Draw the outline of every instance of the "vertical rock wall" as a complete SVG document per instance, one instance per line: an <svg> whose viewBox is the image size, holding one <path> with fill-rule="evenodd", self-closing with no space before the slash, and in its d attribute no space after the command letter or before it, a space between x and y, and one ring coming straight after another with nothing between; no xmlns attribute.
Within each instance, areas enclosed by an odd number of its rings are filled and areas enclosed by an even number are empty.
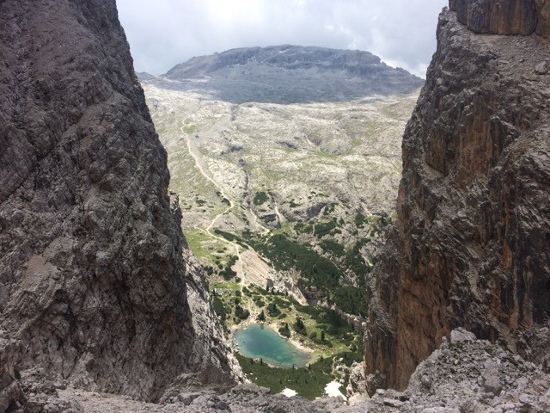
<svg viewBox="0 0 550 413"><path fill-rule="evenodd" d="M550 339L546 326L550 316L550 77L549 41L533 32L546 32L537 15L531 16L535 1L451 1L452 11L443 11L438 24L438 49L428 70L426 84L403 137L403 173L398 200L398 222L370 287L372 296L365 346L366 373L370 376L371 391L380 386L404 388L415 367L433 351L453 328L464 326L480 337L499 342L533 360L542 361L547 356ZM474 18L490 23L488 32L493 33L494 22L507 22L503 33L524 33L522 27L529 27L529 36L476 35L470 29ZM471 10L490 3L487 14L475 14Z"/></svg>
<svg viewBox="0 0 550 413"><path fill-rule="evenodd" d="M541 36L548 38L550 35L550 2L547 0L450 0L450 9L456 12L458 21L466 26L475 33L510 35L529 35L535 32Z"/></svg>
<svg viewBox="0 0 550 413"><path fill-rule="evenodd" d="M186 248L177 217L172 214L167 189L169 178L165 153L156 136L133 66L125 36L120 25L114 0L5 0L0 2L0 323L1 337L17 342L19 350L11 363L20 370L34 369L51 379L64 379L80 387L123 393L146 399L158 398L166 386L182 373L200 373L207 382L232 382L236 371L211 308L199 271L181 257Z"/></svg>

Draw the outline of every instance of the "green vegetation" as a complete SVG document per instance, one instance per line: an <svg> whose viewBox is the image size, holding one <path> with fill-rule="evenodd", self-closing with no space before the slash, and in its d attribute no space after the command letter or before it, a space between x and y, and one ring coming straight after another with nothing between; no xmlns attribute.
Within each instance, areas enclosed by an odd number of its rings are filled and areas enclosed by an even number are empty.
<svg viewBox="0 0 550 413"><path fill-rule="evenodd" d="M257 320L261 322L265 322L266 320L265 314L263 310L262 310L259 315L258 314Z"/></svg>
<svg viewBox="0 0 550 413"><path fill-rule="evenodd" d="M196 129L196 128L195 124L191 123L192 122L188 119L184 121L184 124L182 128L182 131L187 134L191 134L195 133Z"/></svg>
<svg viewBox="0 0 550 413"><path fill-rule="evenodd" d="M313 225L308 223L305 223L299 222L295 224L294 228L297 232L306 234L313 233L314 229Z"/></svg>
<svg viewBox="0 0 550 413"><path fill-rule="evenodd" d="M218 235L222 237L231 242L234 242L246 249L248 249L248 246L244 240L240 237L236 235L219 229L215 229L214 232Z"/></svg>
<svg viewBox="0 0 550 413"><path fill-rule="evenodd" d="M364 315L367 302L365 282L375 260L373 256L392 219L381 212L373 215L362 210L355 197L343 202L340 196L341 189L369 195L369 206L380 212L396 194L386 187L400 172L400 159L361 156L366 153L387 153L391 144L399 154L401 124L409 117L416 98L397 105L393 103L318 105L300 107L293 105L231 105L187 97L183 99L170 99L171 111L154 111L152 115L167 150L171 177L170 188L179 194L187 242L209 276L214 308L226 330L245 319L268 323L282 335L301 342L314 350L316 356L323 355L327 364L338 354L350 350L355 332L332 311L302 306L285 296L256 287L240 285L233 267L236 261L234 243L243 250L254 248L275 270L298 274L298 285L309 298L325 298L346 312ZM282 150L274 142L286 141L293 136L299 150ZM270 215L276 220L275 206L283 217L280 228L263 218ZM234 144L244 149L220 158L220 151ZM338 182L340 175L329 173L335 167L348 171L348 180ZM380 191L372 191L372 185L381 180L385 182ZM187 135L193 154L189 154L183 133ZM245 261L243 269L248 283L250 271ZM228 107L231 107L231 128L227 123ZM338 136L334 135L333 121L338 123ZM334 376L335 371L327 371L327 380ZM162 96L154 90L150 99ZM212 219L225 212L219 221ZM335 146L342 139L347 144ZM227 171L222 182L218 178ZM333 155L331 148L338 148ZM212 230L204 231L211 224Z"/></svg>
<svg viewBox="0 0 550 413"><path fill-rule="evenodd" d="M295 208L301 206L300 204L296 203L294 199L292 199L289 204L289 205L291 208Z"/></svg>
<svg viewBox="0 0 550 413"><path fill-rule="evenodd" d="M213 300L214 309L217 315L222 322L223 323L225 322L227 315L227 311L222 300L218 297L214 295Z"/></svg>
<svg viewBox="0 0 550 413"><path fill-rule="evenodd" d="M284 336L291 337L291 330L298 333L302 336L306 336L316 332L316 338L313 342L327 346L337 348L350 345L354 337L359 337L349 325L334 310L301 305L291 298L253 286L246 288L241 292L239 283L222 283L212 284L212 294L216 312L229 328L233 321L237 322L250 316L246 309L258 302L267 303L258 313L257 320L269 323L276 323L278 327L274 327ZM237 320L230 318L234 314ZM350 290L349 294L353 294L353 290Z"/></svg>
<svg viewBox="0 0 550 413"><path fill-rule="evenodd" d="M307 335L307 330L305 325L301 317L298 316L293 326L294 329L298 334Z"/></svg>
<svg viewBox="0 0 550 413"><path fill-rule="evenodd" d="M331 239L327 238L320 241L320 245L324 251L339 259L341 267L350 269L357 277L358 286L340 284L343 274L341 268L327 258L306 246L298 243L289 238L288 234L280 233L263 240L252 239L248 241L254 249L269 259L277 271L295 269L299 271L303 279L299 281L302 287L308 289L314 287L323 291L327 298L345 312L359 315L366 316L367 301L365 277L371 271L371 267L365 261L360 250L368 240L363 239L355 243L349 251L345 251L344 246ZM275 317L280 315L275 301L267 305L267 311L270 316ZM324 228L334 228L335 220L328 222Z"/></svg>
<svg viewBox="0 0 550 413"><path fill-rule="evenodd" d="M337 378L340 373L335 372L336 365L335 360L343 360L337 364L350 367L354 362L362 361L363 355L362 338L358 337L342 351L335 353L330 357L320 357L314 362L305 367L288 369L271 367L260 360L255 360L244 357L240 354L236 354L238 360L245 374L250 380L259 385L271 388L273 393L277 393L288 387L298 392L299 395L312 400L323 395L326 385ZM324 341L324 332L321 332L321 341ZM278 331L285 330L284 326ZM288 331L288 324L286 328Z"/></svg>
<svg viewBox="0 0 550 413"><path fill-rule="evenodd" d="M216 234L221 236L229 241L233 242L239 238L237 236L233 234L219 229L215 229L214 232Z"/></svg>
<svg viewBox="0 0 550 413"><path fill-rule="evenodd" d="M257 321L266 323L276 329L282 336L296 340L314 351L317 361L304 368L287 369L270 367L259 360L248 359L238 355L241 366L249 379L257 384L270 387L275 393L288 386L297 391L301 395L310 399L322 395L326 384L346 373L336 369L338 365L344 364L348 366L362 358L362 337L333 310L302 305L292 299L271 289L265 289L251 285L244 287L235 282L222 282L211 284L215 311L223 322L225 331L232 325L238 324L243 320L250 318L249 308L262 303L261 310L255 313ZM348 301L353 290L347 291L341 292Z"/></svg>
<svg viewBox="0 0 550 413"><path fill-rule="evenodd" d="M338 304L338 307L343 311L347 313L360 315L366 317L367 315L368 304L366 289L362 287L349 286L340 286L330 292L330 300Z"/></svg>
<svg viewBox="0 0 550 413"><path fill-rule="evenodd" d="M290 338L291 334L288 323L286 322L284 322L278 330L278 331L281 335L285 337Z"/></svg>
<svg viewBox="0 0 550 413"><path fill-rule="evenodd" d="M237 275L237 273L230 267L233 267L237 261L238 257L234 255L231 255L228 260L228 261L219 273L219 275L228 281Z"/></svg>
<svg viewBox="0 0 550 413"><path fill-rule="evenodd" d="M237 358L247 377L255 383L259 385L271 388L273 393L281 392L284 388L289 387L295 390L302 396L311 400L322 395L323 395L325 386L334 379L332 372L332 359L322 359L303 368L286 369L270 367L267 364L249 359L237 354Z"/></svg>
<svg viewBox="0 0 550 413"><path fill-rule="evenodd" d="M309 285L313 285L323 288L332 288L337 286L342 273L331 261L303 245L291 240L285 234L276 234L263 243L251 241L252 246L259 251L271 261L276 270L287 270L293 268L298 269Z"/></svg>
<svg viewBox="0 0 550 413"><path fill-rule="evenodd" d="M262 205L266 202L268 201L269 197L267 193L262 191L263 192L256 192L253 202L256 205Z"/></svg>
<svg viewBox="0 0 550 413"><path fill-rule="evenodd" d="M315 237L321 238L326 235L328 235L332 231L337 228L338 224L336 218L333 218L331 221L320 223L315 224L314 233Z"/></svg>
<svg viewBox="0 0 550 413"><path fill-rule="evenodd" d="M345 255L345 250L344 246L331 239L322 239L319 244L324 251L332 253L335 257L340 257Z"/></svg>
<svg viewBox="0 0 550 413"><path fill-rule="evenodd" d="M266 309L268 313L271 317L276 317L280 315L281 313L275 301L273 301L269 303Z"/></svg>
<svg viewBox="0 0 550 413"><path fill-rule="evenodd" d="M237 304L235 308L235 315L238 319L243 320L249 319L250 313L248 310L243 309L240 305L241 304Z"/></svg>
<svg viewBox="0 0 550 413"><path fill-rule="evenodd" d="M335 207L339 204L335 203L331 203L330 205L326 206L324 211L324 215L329 215L335 212Z"/></svg>
<svg viewBox="0 0 550 413"><path fill-rule="evenodd" d="M366 238L355 243L353 247L347 252L344 261L344 265L352 271L359 276L358 283L359 287L365 287L366 275L369 274L372 268L371 266L367 264L361 252L363 245L369 241Z"/></svg>
<svg viewBox="0 0 550 413"><path fill-rule="evenodd" d="M346 337L355 336L353 328L340 317L337 312L331 309L311 307L309 306L303 306L297 305L296 308L299 312L309 315L311 319L315 321L315 327L323 331L323 336L325 331L332 336L337 337L345 342L346 342ZM337 344L332 338L333 344ZM352 344L350 342L346 344Z"/></svg>
<svg viewBox="0 0 550 413"><path fill-rule="evenodd" d="M355 216L355 217L354 221L356 226L359 228L363 228L365 224L367 221L366 217L363 214L359 213Z"/></svg>
<svg viewBox="0 0 550 413"><path fill-rule="evenodd" d="M200 259L204 262L211 262L216 259L213 255L213 251L216 251L224 248L224 244L220 241L214 239L209 235L205 232L193 230L185 231L185 237L190 248L195 256Z"/></svg>

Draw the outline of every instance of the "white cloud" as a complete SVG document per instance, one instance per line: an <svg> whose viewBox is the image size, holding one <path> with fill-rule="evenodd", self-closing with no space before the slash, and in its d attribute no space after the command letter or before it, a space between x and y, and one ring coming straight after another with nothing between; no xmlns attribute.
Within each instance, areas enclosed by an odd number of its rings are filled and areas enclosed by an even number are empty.
<svg viewBox="0 0 550 413"><path fill-rule="evenodd" d="M438 13L446 5L447 0L228 0L157 0L153 1L117 0L121 22L125 28L135 61L136 70L160 74L166 72L173 66L194 56L214 53L237 47L260 46L288 44L356 49L369 51L381 57L386 63L400 66L422 76L435 48L435 33Z"/></svg>

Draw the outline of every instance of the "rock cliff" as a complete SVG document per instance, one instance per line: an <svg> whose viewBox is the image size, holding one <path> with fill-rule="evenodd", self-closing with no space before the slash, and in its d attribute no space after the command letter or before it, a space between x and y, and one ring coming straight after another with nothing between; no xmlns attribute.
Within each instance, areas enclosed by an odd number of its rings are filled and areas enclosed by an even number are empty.
<svg viewBox="0 0 550 413"><path fill-rule="evenodd" d="M548 39L535 33L548 34L546 2L456 0L441 14L437 31L438 47L427 73L427 80L403 138L403 173L398 200L398 221L385 254L376 270L377 277L372 284L368 331L365 336L365 361L372 391L378 386L404 388L416 366L427 357L455 327L464 326L481 338L498 342L532 360L548 363L550 300L550 131L550 77L548 73L550 58ZM525 36L502 36L517 33Z"/></svg>
<svg viewBox="0 0 550 413"><path fill-rule="evenodd" d="M2 387L19 371L85 388L128 394L141 399L157 399L178 376L180 381L192 377L203 383L232 383L238 374L213 313L201 275L191 261L179 226L177 210L172 209L167 189L169 178L165 153L154 130L138 80L135 75L125 35L119 23L114 0L4 0L0 2L0 312Z"/></svg>
<svg viewBox="0 0 550 413"><path fill-rule="evenodd" d="M550 4L545 0L474 0L450 0L450 9L456 11L459 22L465 25L471 30L476 33L508 35L529 35L535 32L540 35L546 38L550 36L550 25L548 20L550 16Z"/></svg>

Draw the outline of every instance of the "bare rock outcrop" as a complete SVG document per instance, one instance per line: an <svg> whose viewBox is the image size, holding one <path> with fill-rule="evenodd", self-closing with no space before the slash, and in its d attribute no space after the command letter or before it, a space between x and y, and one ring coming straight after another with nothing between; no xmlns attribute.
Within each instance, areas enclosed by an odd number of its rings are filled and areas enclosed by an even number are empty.
<svg viewBox="0 0 550 413"><path fill-rule="evenodd" d="M544 37L550 36L550 3L546 0L450 0L450 9L456 12L458 20L463 24L476 33L507 35L529 35L535 32Z"/></svg>
<svg viewBox="0 0 550 413"><path fill-rule="evenodd" d="M515 354L485 340L479 340L471 333L461 329L452 331L450 340L445 342L417 367L410 380L409 386L404 392L378 389L371 399L358 405L341 411L346 413L363 412L418 412L425 413L524 412L542 413L550 410L550 376L541 371L538 367Z"/></svg>
<svg viewBox="0 0 550 413"><path fill-rule="evenodd" d="M366 371L371 380L370 393L378 387L404 388L416 366L429 355L454 328L464 326L481 338L500 343L533 361L544 363L550 341L547 323L550 315L550 214L548 193L550 188L550 76L542 68L550 58L548 41L534 33L528 36L491 36L476 34L460 22L462 7L471 10L481 4L492 4L483 20L490 22L511 18L510 27L522 27L530 19L522 7L535 2L498 1L486 2L472 0L450 2L456 12L446 10L441 14L437 33L438 49L428 70L426 83L404 135L403 146L403 173L398 200L398 221L387 248L375 271L377 275L370 288L372 297L365 346Z"/></svg>
<svg viewBox="0 0 550 413"><path fill-rule="evenodd" d="M18 379L19 373L13 363L15 356L19 350L19 343L14 340L9 340L4 338L0 338L0 411L6 411L15 408L23 402L24 398L22 386Z"/></svg>
<svg viewBox="0 0 550 413"><path fill-rule="evenodd" d="M230 384L239 375L212 311L200 274L188 257L177 215L172 213L167 189L169 178L165 153L156 135L133 66L125 36L120 25L114 0L5 0L0 2L0 255L0 327L3 339L15 341L19 350L11 354L10 364L20 370L34 369L39 376L68 383L81 388L127 394L141 399L156 399L181 373L194 374L200 382Z"/></svg>

